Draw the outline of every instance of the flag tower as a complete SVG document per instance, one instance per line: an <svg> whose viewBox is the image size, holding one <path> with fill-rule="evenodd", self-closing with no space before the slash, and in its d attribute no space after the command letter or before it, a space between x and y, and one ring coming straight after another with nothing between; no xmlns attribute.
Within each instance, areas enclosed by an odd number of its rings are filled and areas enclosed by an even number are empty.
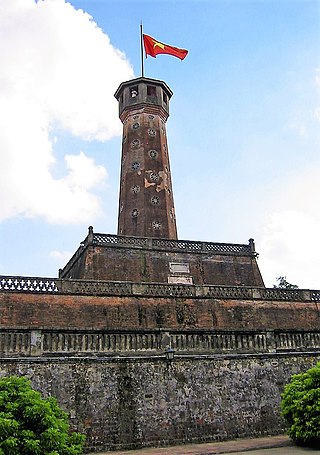
<svg viewBox="0 0 320 455"><path fill-rule="evenodd" d="M166 129L166 122L169 116L169 102L173 94L165 81L144 77L142 56L142 76L132 80L121 83L115 94L119 107L119 116L123 125L121 168L117 235L96 233L91 226L87 236L65 267L59 271L60 278L78 279L117 282L125 294L126 287L122 283L152 283L194 285L264 286L256 260L254 243L251 238L248 244L225 244L184 240L178 240L171 177ZM189 51L167 45L147 35L143 35L141 25L141 44L144 44L146 54L155 57L159 54L166 54L183 59Z"/></svg>
<svg viewBox="0 0 320 455"><path fill-rule="evenodd" d="M121 84L116 92L115 96L119 103L119 115L123 125L122 150L120 189L118 223L118 235L177 239L177 232L171 178L166 129L166 121L169 115L169 101L173 93L166 83L158 80L141 77Z"/></svg>

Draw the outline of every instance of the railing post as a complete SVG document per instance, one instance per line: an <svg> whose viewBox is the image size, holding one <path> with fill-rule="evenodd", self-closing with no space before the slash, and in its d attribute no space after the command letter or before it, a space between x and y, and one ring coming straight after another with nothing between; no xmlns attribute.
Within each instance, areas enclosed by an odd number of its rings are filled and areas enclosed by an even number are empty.
<svg viewBox="0 0 320 455"><path fill-rule="evenodd" d="M132 294L135 295L143 295L144 292L143 292L145 288L145 284L135 283L131 283L133 284L130 284Z"/></svg>
<svg viewBox="0 0 320 455"><path fill-rule="evenodd" d="M266 341L267 351L270 352L276 352L276 345L275 334L273 330L267 330L266 333Z"/></svg>
<svg viewBox="0 0 320 455"><path fill-rule="evenodd" d="M57 280L57 286L60 292L64 294L66 293L70 293L70 280L68 279L60 279L62 280Z"/></svg>
<svg viewBox="0 0 320 455"><path fill-rule="evenodd" d="M93 227L91 226L89 226L88 230L88 234L87 241L88 245L92 245L93 243L94 236L93 233Z"/></svg>
<svg viewBox="0 0 320 455"><path fill-rule="evenodd" d="M260 289L256 288L253 288L252 291L252 298L255 299L261 299L261 296Z"/></svg>
<svg viewBox="0 0 320 455"><path fill-rule="evenodd" d="M171 348L171 336L169 331L162 331L161 333L160 342L161 350L165 351L166 349Z"/></svg>
<svg viewBox="0 0 320 455"><path fill-rule="evenodd" d="M43 352L43 340L42 331L40 330L31 330L30 335L30 355L33 356L41 356Z"/></svg>
<svg viewBox="0 0 320 455"><path fill-rule="evenodd" d="M250 238L249 241L249 245L252 253L255 253L255 246L254 239Z"/></svg>
<svg viewBox="0 0 320 455"><path fill-rule="evenodd" d="M309 290L303 290L302 293L304 302L305 301L309 301L313 300L311 298L311 291Z"/></svg>
<svg viewBox="0 0 320 455"><path fill-rule="evenodd" d="M198 297L203 297L204 295L204 286L202 286L196 285L195 287L194 285L195 291L195 296Z"/></svg>

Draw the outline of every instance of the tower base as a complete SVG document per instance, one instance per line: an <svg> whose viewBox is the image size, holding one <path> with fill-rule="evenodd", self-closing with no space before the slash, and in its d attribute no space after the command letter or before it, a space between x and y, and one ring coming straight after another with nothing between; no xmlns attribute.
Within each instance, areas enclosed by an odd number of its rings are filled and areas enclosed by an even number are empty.
<svg viewBox="0 0 320 455"><path fill-rule="evenodd" d="M248 286L265 286L256 260L257 254L254 248L254 243L251 238L248 244L233 244L161 239L152 238L132 237L93 233L93 229L90 226L88 236L64 268L59 271L59 278L94 280L169 283L205 285Z"/></svg>

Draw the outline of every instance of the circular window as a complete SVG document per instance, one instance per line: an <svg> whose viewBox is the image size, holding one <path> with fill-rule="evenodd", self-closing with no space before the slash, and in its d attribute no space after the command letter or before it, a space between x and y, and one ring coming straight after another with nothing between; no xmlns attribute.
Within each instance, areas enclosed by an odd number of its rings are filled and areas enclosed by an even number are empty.
<svg viewBox="0 0 320 455"><path fill-rule="evenodd" d="M140 169L140 163L138 162L133 162L131 167L132 167L133 170L137 170Z"/></svg>
<svg viewBox="0 0 320 455"><path fill-rule="evenodd" d="M131 192L135 194L139 193L140 191L140 187L139 185L135 185L131 187Z"/></svg>
<svg viewBox="0 0 320 455"><path fill-rule="evenodd" d="M134 121L135 120L139 119L139 117L140 116L136 115L134 116L133 117Z"/></svg>
<svg viewBox="0 0 320 455"><path fill-rule="evenodd" d="M158 221L153 221L152 224L153 229L158 230L161 228L161 223Z"/></svg>
<svg viewBox="0 0 320 455"><path fill-rule="evenodd" d="M137 121L136 124L135 122L132 126L133 129L138 129L140 125Z"/></svg>
<svg viewBox="0 0 320 455"><path fill-rule="evenodd" d="M148 134L151 136L155 136L156 134L156 133L155 129L151 128L148 130Z"/></svg>
<svg viewBox="0 0 320 455"><path fill-rule="evenodd" d="M151 203L154 205L159 205L160 199L159 201L159 197L155 196L154 195L151 199Z"/></svg>
<svg viewBox="0 0 320 455"><path fill-rule="evenodd" d="M140 141L138 139L134 139L131 144L133 147L136 147L140 145Z"/></svg>
<svg viewBox="0 0 320 455"><path fill-rule="evenodd" d="M148 115L148 117L151 121L152 120L155 118L154 115Z"/></svg>
<svg viewBox="0 0 320 455"><path fill-rule="evenodd" d="M136 218L137 217L139 213L138 209L133 209L131 214L133 218Z"/></svg>
<svg viewBox="0 0 320 455"><path fill-rule="evenodd" d="M149 155L152 159L156 159L158 156L158 152L155 150L151 150L149 151Z"/></svg>
<svg viewBox="0 0 320 455"><path fill-rule="evenodd" d="M154 182L158 182L160 178L159 174L155 172L151 171L153 172L150 172L149 176L150 180Z"/></svg>

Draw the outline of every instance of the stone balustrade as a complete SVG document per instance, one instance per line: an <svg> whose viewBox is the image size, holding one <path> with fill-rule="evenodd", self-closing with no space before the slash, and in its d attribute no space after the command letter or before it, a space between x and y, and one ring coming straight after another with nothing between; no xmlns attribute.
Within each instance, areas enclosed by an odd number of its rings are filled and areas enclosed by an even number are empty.
<svg viewBox="0 0 320 455"><path fill-rule="evenodd" d="M276 330L258 331L246 331L242 330L232 331L208 331L202 330L174 331L162 329L154 330L127 331L123 330L112 331L94 330L58 330L10 329L0 328L0 356L4 357L45 356L101 356L154 355L163 356L168 348L173 349L177 355L181 354L202 355L200 354L212 355L268 353L318 351L320 350L320 331L280 331Z"/></svg>

